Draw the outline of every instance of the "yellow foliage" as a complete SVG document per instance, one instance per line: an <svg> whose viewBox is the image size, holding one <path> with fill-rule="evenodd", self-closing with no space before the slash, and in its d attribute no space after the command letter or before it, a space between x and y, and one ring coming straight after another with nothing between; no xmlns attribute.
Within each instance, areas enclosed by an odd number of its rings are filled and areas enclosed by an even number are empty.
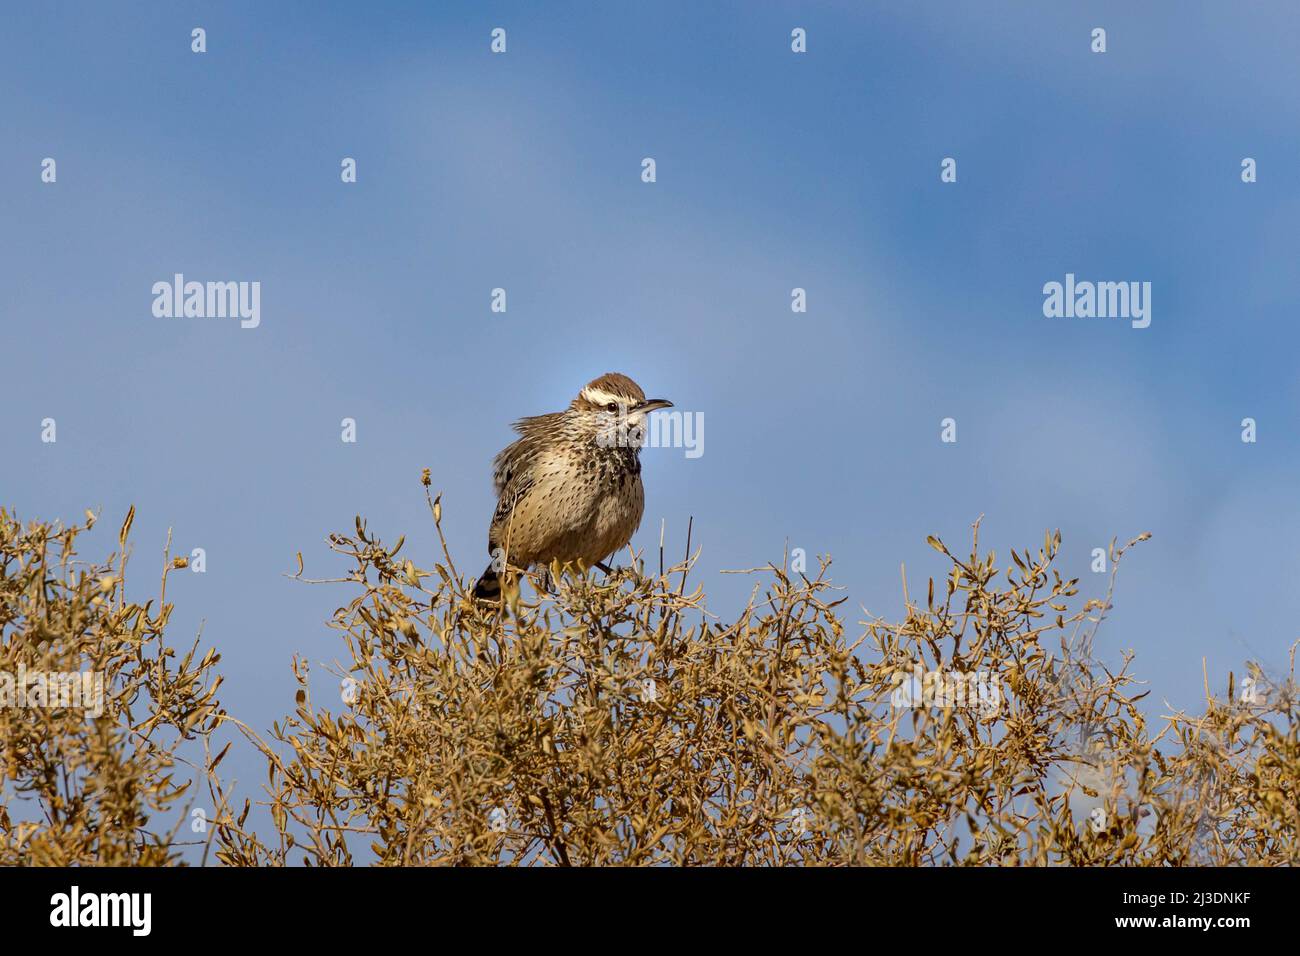
<svg viewBox="0 0 1300 956"><path fill-rule="evenodd" d="M291 664L299 685L292 711L264 736L225 714L214 699L216 655L179 660L163 643L167 557L158 609L123 603L124 561L76 569L68 559L79 528L21 527L0 511L0 670L98 668L114 676L104 718L50 710L0 710L7 788L43 808L19 824L0 806L0 862L169 863L178 859L173 836L146 833L148 814L178 798L173 750L180 733L200 738L227 722L266 759L268 832L249 829L250 799L238 812L207 746L202 768L216 813L210 834L214 856L226 865L612 865L1271 865L1296 863L1300 770L1294 673L1273 686L1252 666L1250 694L1209 695L1203 715L1170 714L1151 733L1128 657L1109 670L1093 659L1093 640L1112 599L1086 601L1054 569L1061 538L1050 533L1038 550L1012 553L1010 568L979 552L977 525L969 555L957 556L938 538L928 539L951 565L918 602L905 592L904 620L847 624L824 559L813 576L775 565L748 570L755 584L747 607L724 621L711 614L690 576L698 554L652 573L640 560L608 577L551 569L504 606L475 603L441 536L441 503L429 500L442 557L427 570L380 541L359 518L352 533L330 535L331 547L351 562L351 574L323 585L348 592L330 623L342 645L341 692L317 702L304 659ZM1113 568L1128 549L1111 546Z"/></svg>

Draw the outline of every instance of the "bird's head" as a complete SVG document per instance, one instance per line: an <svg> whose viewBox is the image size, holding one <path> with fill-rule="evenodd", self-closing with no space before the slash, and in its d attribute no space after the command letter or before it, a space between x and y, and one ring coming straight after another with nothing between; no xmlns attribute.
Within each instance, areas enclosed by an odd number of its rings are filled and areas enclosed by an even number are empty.
<svg viewBox="0 0 1300 956"><path fill-rule="evenodd" d="M642 389L631 378L619 373L606 373L587 384L570 404L570 410L591 422L596 428L620 427L639 429L644 425L646 417L654 410L671 407L673 403L665 399L647 399Z"/></svg>

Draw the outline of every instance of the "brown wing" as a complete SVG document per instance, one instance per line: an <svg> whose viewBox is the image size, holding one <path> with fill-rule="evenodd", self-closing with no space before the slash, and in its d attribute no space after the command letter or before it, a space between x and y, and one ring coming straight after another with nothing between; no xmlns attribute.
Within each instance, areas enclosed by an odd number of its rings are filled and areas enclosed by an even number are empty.
<svg viewBox="0 0 1300 956"><path fill-rule="evenodd" d="M501 451L493 460L493 483L498 499L492 522L493 529L507 519L517 503L534 483L535 467L546 436L553 435L562 412L520 419L513 428L521 437ZM490 528L488 548L490 554L498 545Z"/></svg>

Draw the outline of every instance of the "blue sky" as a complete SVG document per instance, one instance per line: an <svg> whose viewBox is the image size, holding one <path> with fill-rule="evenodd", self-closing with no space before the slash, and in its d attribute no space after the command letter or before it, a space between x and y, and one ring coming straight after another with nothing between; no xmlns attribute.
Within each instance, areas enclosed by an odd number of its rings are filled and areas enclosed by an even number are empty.
<svg viewBox="0 0 1300 956"><path fill-rule="evenodd" d="M292 707L291 655L330 661L338 649L324 623L343 593L285 580L300 549L310 574L337 570L323 538L361 514L389 541L404 533L419 564L436 553L418 474L430 467L459 565L478 571L492 503L488 464L518 416L560 409L590 377L617 369L706 419L705 455L646 451L647 515L635 545L655 548L661 519L678 554L691 515L712 610L733 613L748 588L720 571L779 559L786 545L834 557L833 575L857 606L888 617L900 613L899 563L914 583L941 569L925 535L964 545L973 519L999 556L1062 529L1065 570L1098 596L1106 581L1088 571L1092 548L1148 530L1155 536L1127 557L1100 654L1134 648L1152 709L1200 706L1203 657L1215 687L1252 655L1282 674L1300 610L1296 313L1300 300L1300 61L1294 56L1300 20L1291 4L799 3L132 4L124 14L94 2L11 9L0 42L4 145L0 152L0 302L7 386L0 417L0 500L26 518L73 518L103 508L103 553L133 502L136 587L153 587L168 527L178 552L204 547L209 570L172 578L174 641L202 631L222 651L228 709L261 728ZM153 317L151 286L180 272L192 279L261 282L261 324ZM1043 317L1043 285L1070 272L1082 279L1152 283L1152 323ZM357 158L358 183L340 183L342 157ZM489 31L507 29L508 53L489 52ZM507 288L508 313L489 311L492 288ZM357 419L358 443L340 442L341 418ZM958 182L939 182L942 158L958 160ZM808 30L808 53L790 52L793 27ZM58 183L40 182L42 158L57 159ZM808 312L791 313L791 288L807 289ZM957 419L958 442L939 442L943 418ZM193 27L206 28L208 53L190 52ZM1090 52L1092 28L1107 29L1107 53ZM1258 161L1258 183L1241 182L1242 158ZM45 417L57 419L58 443L40 442ZM644 156L656 158L658 182L640 181ZM1259 422L1256 444L1239 439L1246 416Z"/></svg>

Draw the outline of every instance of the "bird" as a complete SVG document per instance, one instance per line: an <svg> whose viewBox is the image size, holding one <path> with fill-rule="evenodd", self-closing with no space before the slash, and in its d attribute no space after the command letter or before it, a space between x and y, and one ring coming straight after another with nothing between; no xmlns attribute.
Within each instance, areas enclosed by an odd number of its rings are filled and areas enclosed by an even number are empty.
<svg viewBox="0 0 1300 956"><path fill-rule="evenodd" d="M502 576L507 567L526 569L534 565L549 566L552 562L610 570L602 561L629 543L645 512L640 453L647 415L673 405L668 399L647 399L641 387L626 375L610 371L585 385L564 411L519 419L512 427L521 436L493 459L493 481L497 502L488 533L488 550L493 559L476 583L472 593L478 600L491 601L500 599Z"/></svg>

